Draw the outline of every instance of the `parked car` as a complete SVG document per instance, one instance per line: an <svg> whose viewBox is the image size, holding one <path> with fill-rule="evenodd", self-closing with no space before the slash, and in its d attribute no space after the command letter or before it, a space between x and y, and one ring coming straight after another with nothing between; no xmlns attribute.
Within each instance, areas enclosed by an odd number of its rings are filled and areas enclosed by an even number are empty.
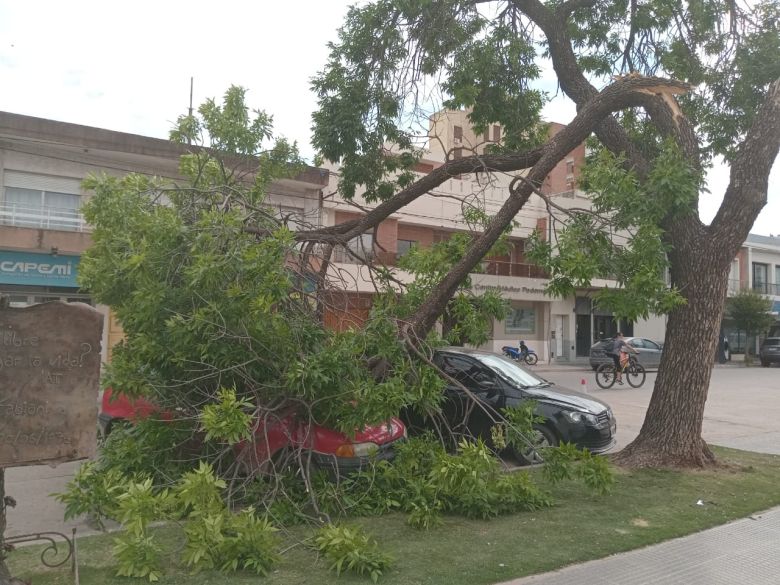
<svg viewBox="0 0 780 585"><path fill-rule="evenodd" d="M487 412L475 406L473 400L457 386L451 384L446 387L442 413L454 436L478 437L491 444L491 429L494 424L492 418L501 419L501 409L518 405L527 400L535 400L537 412L545 421L534 426L535 432L534 441L538 447L555 446L563 442L569 442L596 453L607 451L615 445L616 420L609 406L596 398L555 385L524 368L509 358L482 351L454 347L437 350L433 360L445 373L461 383L475 395ZM404 412L402 416L410 430L417 431L436 428L439 421L423 418L412 412ZM522 463L538 462L538 453L530 448L510 451Z"/></svg>
<svg viewBox="0 0 780 585"><path fill-rule="evenodd" d="M351 439L339 431L301 420L290 411L255 426L253 441L245 441L238 445L237 459L243 462L248 471L261 471L268 467L269 462L286 448L303 448L311 452L311 463L331 476L344 476L365 466L372 460L388 460L394 458L394 445L406 437L406 428L399 418L393 418L381 424L366 427L355 433ZM131 422L151 416L160 409L144 398L132 399L106 388L103 395L101 412L98 417L101 433L106 436L118 422L127 421ZM172 413L162 411L159 415L164 419L173 419Z"/></svg>
<svg viewBox="0 0 780 585"><path fill-rule="evenodd" d="M637 337L623 337L628 344L639 352L637 356L638 361L646 370L653 369L657 369L660 363L663 347L663 343L659 343L645 338ZM589 361L591 368L595 371L602 363L612 363L612 358L606 354L610 351L614 340L613 338L606 338L595 343L591 346L589 356Z"/></svg>
<svg viewBox="0 0 780 585"><path fill-rule="evenodd" d="M771 363L780 363L780 337L766 337L763 341L760 347L759 355L761 364L764 367L769 367Z"/></svg>

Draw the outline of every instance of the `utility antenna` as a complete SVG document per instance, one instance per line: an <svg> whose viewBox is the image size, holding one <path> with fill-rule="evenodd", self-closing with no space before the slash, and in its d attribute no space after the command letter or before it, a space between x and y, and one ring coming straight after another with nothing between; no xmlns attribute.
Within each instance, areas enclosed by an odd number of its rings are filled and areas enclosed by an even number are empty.
<svg viewBox="0 0 780 585"><path fill-rule="evenodd" d="M190 120L193 114L193 94L194 78L195 77L191 76L190 85L190 92L189 107L188 112ZM188 137L188 143L190 146L192 141L191 137Z"/></svg>
<svg viewBox="0 0 780 585"><path fill-rule="evenodd" d="M193 113L193 93L194 77L191 76L190 90L189 109L189 116L191 117Z"/></svg>

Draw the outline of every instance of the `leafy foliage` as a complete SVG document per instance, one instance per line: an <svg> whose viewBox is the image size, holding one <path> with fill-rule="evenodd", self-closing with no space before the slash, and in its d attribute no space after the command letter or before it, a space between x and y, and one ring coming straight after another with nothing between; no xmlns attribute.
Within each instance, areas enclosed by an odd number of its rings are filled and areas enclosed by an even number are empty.
<svg viewBox="0 0 780 585"><path fill-rule="evenodd" d="M614 478L604 457L593 455L589 451L577 449L573 444L561 444L557 449L547 449L545 455L545 465L542 471L548 480L554 483L567 479L571 479L576 476L582 480L588 487L601 494L609 493L614 483Z"/></svg>
<svg viewBox="0 0 780 585"><path fill-rule="evenodd" d="M728 298L726 302L726 316L733 321L737 328L745 331L748 336L754 335L767 330L774 323L775 317L771 314L772 300L752 290L744 290ZM746 346L746 354L749 355L749 342Z"/></svg>
<svg viewBox="0 0 780 585"><path fill-rule="evenodd" d="M231 445L249 437L251 430L251 416L244 411L253 405L247 399L239 400L236 396L235 389L222 389L218 392L219 403L204 406L200 414L201 423L206 432L205 440L216 439L221 440Z"/></svg>
<svg viewBox="0 0 780 585"><path fill-rule="evenodd" d="M502 409L502 413L506 421L505 424L498 425L500 432L498 433L502 438L503 443L510 445L516 449L521 451L525 449L534 431L533 426L544 422L544 417L535 414L536 402L531 400L526 400L516 406Z"/></svg>
<svg viewBox="0 0 780 585"><path fill-rule="evenodd" d="M399 446L393 463L381 462L336 484L315 484L320 511L337 518L383 514L395 509L408 513L407 520L411 526L427 530L442 524L444 514L483 519L548 507L553 502L532 480L527 472L506 473L495 454L483 443L462 441L456 453L447 453L440 443L427 436L411 439ZM590 489L605 494L612 481L612 475L604 457L594 457L571 446L566 446L564 455L557 455L557 448L549 449L555 470L550 480L581 479Z"/></svg>
<svg viewBox="0 0 780 585"><path fill-rule="evenodd" d="M163 552L149 532L150 523L170 519L183 519L186 544L182 557L185 563L198 570L206 568L225 571L250 570L265 576L278 559L276 529L267 518L259 517L251 507L235 513L228 509L223 498L226 482L216 477L211 466L202 462L197 469L184 474L173 489L155 488L151 479L137 481L110 476L118 481L109 487L112 494L116 494L116 506L108 513L125 526L126 532L115 539L114 551L118 565L117 575L158 580L161 575Z"/></svg>
<svg viewBox="0 0 780 585"><path fill-rule="evenodd" d="M666 218L694 213L694 206L702 178L688 166L675 143L665 142L657 157L653 169L641 183L634 171L626 169L622 159L603 149L593 156L583 170L581 186L592 194L593 212L576 212L557 234L556 242L546 241L541 233L535 232L530 239L528 257L546 268L551 277L547 290L553 295L564 297L573 296L578 288L590 287L595 279L611 278L617 282L615 287L602 287L592 295L597 305L612 312L618 317L636 320L654 314L665 314L686 302L679 291L667 284L665 277L669 264L668 258L669 246L664 241L662 223Z"/></svg>
<svg viewBox="0 0 780 585"><path fill-rule="evenodd" d="M144 578L152 582L158 581L162 573L160 568L161 564L161 549L156 543L153 536L139 535L132 532L128 532L114 539L114 553L118 563L117 576Z"/></svg>
<svg viewBox="0 0 780 585"><path fill-rule="evenodd" d="M377 542L373 541L359 528L351 528L346 526L326 525L315 535L315 547L331 562L330 567L338 575L347 570L353 571L361 575L368 575L374 583L391 566L391 558L380 551Z"/></svg>
<svg viewBox="0 0 780 585"><path fill-rule="evenodd" d="M109 517L115 517L117 512L116 500L126 479L117 469L100 470L94 461L89 461L80 466L73 478L68 482L65 492L54 494L55 499L65 505L64 518L68 520L76 518L82 515L86 515L95 522L102 531L105 527L102 520Z"/></svg>

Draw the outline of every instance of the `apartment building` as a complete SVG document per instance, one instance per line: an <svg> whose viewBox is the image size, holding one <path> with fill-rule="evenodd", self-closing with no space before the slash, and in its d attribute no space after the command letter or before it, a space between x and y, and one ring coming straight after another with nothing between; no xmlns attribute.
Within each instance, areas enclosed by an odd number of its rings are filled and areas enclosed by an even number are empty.
<svg viewBox="0 0 780 585"><path fill-rule="evenodd" d="M81 182L88 174L101 173L119 176L134 172L178 180L178 160L184 150L182 146L164 140L4 112L0 112L0 293L8 295L12 306L23 306L51 300L76 301L94 304L88 292L80 289L78 281L80 255L91 245L90 229L81 213L81 207L90 195L82 189ZM269 199L281 214L305 217L309 222L318 223L321 191L328 183L327 171L309 167L296 178L277 182L270 187ZM121 329L111 317L108 307L96 305L104 314L103 361L110 359L110 347L122 337Z"/></svg>
<svg viewBox="0 0 780 585"><path fill-rule="evenodd" d="M593 288L580 290L573 298L555 299L544 294L548 279L542 268L528 261L525 256L526 240L535 229L548 237L552 235L552 216L542 198L534 194L515 218L517 225L511 232L509 253L503 256L486 258L480 273L471 275L474 291L496 289L510 302L509 316L503 321L494 322L486 349L499 352L502 345L515 345L520 338L537 351L542 361L569 362L586 360L593 341L614 334L619 328L626 334L662 340L665 332L665 318L655 317L635 323L618 322L611 313L599 309L592 301L592 294L601 287L614 284L608 281L594 282ZM372 234L364 234L335 256L346 289L341 308L329 313L330 325L338 328L359 325L368 313L374 288L368 271L357 263L353 255L370 255L390 266L413 246L427 247L449 237L452 233L469 229L463 220L463 202L480 205L488 214L495 214L507 198L509 185L516 173L494 174L478 173L454 177L393 215L378 227L375 242ZM496 124L480 135L474 132L464 111L443 111L431 117L428 143L416 170L421 177L439 167L448 159L484 153L489 144L501 141L502 128ZM585 158L585 145L579 145L546 177L541 190L563 208L590 207L589 198L575 186ZM323 225L332 225L360 215L355 206L335 196L339 170L334 167L329 193L323 204ZM362 209L372 208L370 204L358 197L356 201ZM557 133L563 126L552 123L550 132ZM401 280L410 276L398 273Z"/></svg>
<svg viewBox="0 0 780 585"><path fill-rule="evenodd" d="M0 111L0 293L10 296L12 306L22 306L55 299L93 303L88 292L78 288L79 256L91 245L90 230L79 210L89 196L80 186L87 174L102 172L120 176L133 171L177 180L182 147L165 140L15 114ZM662 341L665 330L665 318L655 317L634 323L621 323L592 303L593 293L610 281L595 281L592 288L579 290L573 298L554 299L544 293L548 275L525 257L526 240L535 228L552 237L554 218L540 197L533 195L517 216L508 254L485 259L480 273L472 275L474 290L498 289L511 304L508 319L494 322L486 349L494 350L523 338L544 361L569 362L586 359L592 341L621 329L625 333ZM343 287L324 316L327 325L336 328L359 325L368 314L374 289L371 277L348 252L372 256L391 266L413 246L426 247L468 228L462 217L462 201L479 204L491 215L504 203L513 174L479 174L454 176L380 224L375 238L367 233L349 244L350 251L337 249L334 256ZM364 212L337 196L338 171L309 167L298 177L273 184L268 199L284 216L293 216L310 225L331 226ZM428 146L416 169L421 177L443 164L447 157L469 156L502 139L498 124L479 136L472 130L465 112L445 111L431 118ZM780 313L780 237L750 236L733 263L730 291L748 287L773 297L775 311ZM545 179L541 190L562 207L588 207L589 199L575 185L586 154L583 144L569 154ZM106 316L103 345L104 359L110 358L110 348L121 336L121 329L111 318L109 308L97 306ZM740 348L740 334L725 324L734 349ZM357 199L364 210L372 205ZM563 127L552 123L551 133Z"/></svg>
<svg viewBox="0 0 780 585"><path fill-rule="evenodd" d="M769 298L772 302L772 312L775 317L775 327L780 328L780 235L772 236L764 236L750 233L733 262L730 270L728 294L730 296L744 290L752 290ZM747 341L745 332L739 330L735 324L726 318L723 324L724 332L728 339L732 352L739 353L743 352Z"/></svg>

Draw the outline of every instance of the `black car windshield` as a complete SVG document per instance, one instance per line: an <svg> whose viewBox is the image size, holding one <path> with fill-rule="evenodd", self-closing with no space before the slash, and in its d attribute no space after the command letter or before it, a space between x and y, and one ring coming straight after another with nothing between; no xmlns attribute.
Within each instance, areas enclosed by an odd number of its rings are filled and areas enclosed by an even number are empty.
<svg viewBox="0 0 780 585"><path fill-rule="evenodd" d="M501 356L486 354L478 354L472 356L498 373L513 383L521 387L532 387L542 385L547 385L550 383L520 367L510 360Z"/></svg>

